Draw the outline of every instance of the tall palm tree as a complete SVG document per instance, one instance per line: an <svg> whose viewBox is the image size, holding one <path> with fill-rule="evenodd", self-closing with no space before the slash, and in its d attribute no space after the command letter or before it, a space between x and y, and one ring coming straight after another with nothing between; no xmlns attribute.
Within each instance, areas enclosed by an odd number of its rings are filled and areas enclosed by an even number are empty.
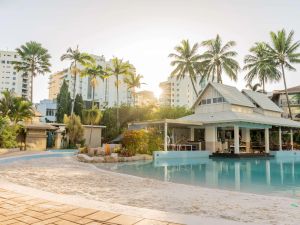
<svg viewBox="0 0 300 225"><path fill-rule="evenodd" d="M175 68L171 73L171 77L176 77L178 81L178 79L183 79L185 76L189 76L191 82L193 87L193 89L197 97L198 97L198 92L195 85L197 76L198 73L199 75L200 61L200 56L197 52L198 48L199 47L197 43L195 44L191 47L189 41L190 40L182 40L179 46L178 44L174 49L176 53L173 53L169 54L169 57L174 59L171 61L171 65L176 67Z"/></svg>
<svg viewBox="0 0 300 225"><path fill-rule="evenodd" d="M286 98L288 106L289 113L289 117L293 120L292 116L288 94L286 82L285 69L287 69L291 71L296 71L296 70L292 65L292 63L300 63L300 53L298 52L300 44L300 41L293 42L294 31L292 31L288 34L285 33L287 32L283 29L276 33L274 32L270 32L271 40L271 44L267 44L267 48L269 57L275 62L277 66L281 69L281 73L283 78Z"/></svg>
<svg viewBox="0 0 300 225"><path fill-rule="evenodd" d="M240 68L238 62L233 58L237 56L237 52L230 49L236 45L235 41L230 41L222 45L222 40L218 34L215 39L208 40L201 43L201 45L207 48L209 50L205 51L201 56L200 55L202 72L207 79L213 81L216 79L218 83L222 83L222 73L223 71L228 75L230 79L236 81L237 79L237 73Z"/></svg>
<svg viewBox="0 0 300 225"><path fill-rule="evenodd" d="M257 42L251 49L250 47L250 52L251 54L245 56L245 57L244 61L245 65L243 69L248 71L246 75L245 74L245 79L249 85L256 77L262 85L262 90L265 94L265 83L269 82L278 81L279 81L281 77L281 73L280 72L277 68L276 63L269 57L268 56L267 51L267 47L266 43L262 42Z"/></svg>
<svg viewBox="0 0 300 225"><path fill-rule="evenodd" d="M136 99L135 100L136 95L135 88L140 88L142 84L146 84L144 83L142 83L141 80L143 77L143 76L139 74L137 75L134 73L133 73L128 76L124 78L124 81L127 85L129 91L130 89L133 97L133 104L135 107Z"/></svg>
<svg viewBox="0 0 300 225"><path fill-rule="evenodd" d="M102 67L102 66L94 64L90 64L85 67L85 69L81 72L81 76L83 77L87 76L91 78L90 84L92 88L92 109L94 106L94 101L95 93L95 89L98 84L98 82L97 78L101 78L104 82L105 74L105 73Z"/></svg>
<svg viewBox="0 0 300 225"><path fill-rule="evenodd" d="M32 103L33 99L33 80L38 74L42 74L43 75L48 72L50 72L50 67L51 65L49 61L51 57L47 49L43 48L41 44L34 41L30 41L30 42L25 43L25 45L21 45L21 47L16 49L17 52L21 59L20 61L13 61L14 69L19 72L21 71L25 74L29 74L31 77L31 95L30 99Z"/></svg>
<svg viewBox="0 0 300 225"><path fill-rule="evenodd" d="M78 68L78 64L80 64L84 66L91 63L94 63L94 59L93 57L86 53L81 53L78 48L78 46L77 45L76 49L68 48L66 53L61 56L61 61L66 60L70 60L71 62L70 69L73 74L74 78L73 91L73 95L71 109L71 115L74 111L74 103L76 95L76 85L77 75L80 74L80 69Z"/></svg>
<svg viewBox="0 0 300 225"><path fill-rule="evenodd" d="M116 77L116 81L115 83L117 94L117 129L121 128L120 127L119 114L119 90L120 80L120 76L127 76L133 73L134 69L132 65L128 62L123 62L123 60L115 57L112 59L111 60L111 65L108 66L106 71L110 77L112 75Z"/></svg>

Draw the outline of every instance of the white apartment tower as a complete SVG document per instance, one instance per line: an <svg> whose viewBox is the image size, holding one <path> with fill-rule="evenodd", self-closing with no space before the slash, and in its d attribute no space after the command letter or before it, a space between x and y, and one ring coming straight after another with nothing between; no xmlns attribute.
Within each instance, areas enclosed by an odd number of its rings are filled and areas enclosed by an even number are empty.
<svg viewBox="0 0 300 225"><path fill-rule="evenodd" d="M111 107L116 105L117 103L116 79L115 76L111 76L104 80L97 78L97 86L95 90L95 102L99 104L102 107ZM73 93L74 77L69 68L51 75L50 74L49 87L49 99L56 99L61 87L64 79L68 83L69 91L73 98ZM78 73L76 81L76 94L81 94L84 101L87 102L92 102L92 89L90 84L91 78L87 77L81 77ZM124 82L122 77L120 77L119 92L119 104L131 104L130 93L127 86ZM105 60L104 56L100 56L92 55L96 61L96 63L104 68L111 63ZM81 70L84 67L79 66Z"/></svg>
<svg viewBox="0 0 300 225"><path fill-rule="evenodd" d="M160 83L160 87L162 90L159 100L160 105L171 106L183 106L187 108L191 108L196 100L196 94L193 88L193 86L189 77L190 76L185 76L185 77L181 79L177 79L176 77L169 77L168 80ZM207 82L204 79L200 84L201 77L199 76L198 75L195 84L196 89L198 93L204 88Z"/></svg>
<svg viewBox="0 0 300 225"><path fill-rule="evenodd" d="M0 51L0 92L7 90L12 91L16 93L16 95L24 97L28 99L31 99L31 78L32 77L27 74L23 74L22 72L17 72L14 68L13 64L11 63L14 61L19 61L20 59L19 54L18 56L17 52L11 51Z"/></svg>

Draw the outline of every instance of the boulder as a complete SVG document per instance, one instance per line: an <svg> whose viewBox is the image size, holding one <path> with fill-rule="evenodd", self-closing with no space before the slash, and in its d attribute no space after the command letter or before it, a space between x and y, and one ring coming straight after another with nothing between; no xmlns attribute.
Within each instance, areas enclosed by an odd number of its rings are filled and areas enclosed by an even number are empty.
<svg viewBox="0 0 300 225"><path fill-rule="evenodd" d="M78 153L77 158L80 162L84 162L91 163L93 161L93 157L91 157L85 154L79 154Z"/></svg>

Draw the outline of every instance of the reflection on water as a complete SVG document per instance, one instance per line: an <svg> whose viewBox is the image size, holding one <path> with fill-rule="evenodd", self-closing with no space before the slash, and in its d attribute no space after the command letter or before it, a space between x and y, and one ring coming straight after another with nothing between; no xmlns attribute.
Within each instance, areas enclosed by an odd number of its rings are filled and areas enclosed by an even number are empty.
<svg viewBox="0 0 300 225"><path fill-rule="evenodd" d="M264 194L268 194L293 197L300 197L300 159L273 159L269 160L263 159L243 159L239 160L231 159L206 159L200 158L198 159L180 159L158 160L151 162L141 162L117 164L111 164L99 165L99 167L124 173L138 176L152 178L167 181L207 187L225 189Z"/></svg>

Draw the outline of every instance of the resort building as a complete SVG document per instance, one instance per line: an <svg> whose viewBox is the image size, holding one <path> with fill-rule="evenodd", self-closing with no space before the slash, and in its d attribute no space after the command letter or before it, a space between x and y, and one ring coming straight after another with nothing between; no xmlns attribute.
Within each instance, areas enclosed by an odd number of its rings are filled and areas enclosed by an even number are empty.
<svg viewBox="0 0 300 225"><path fill-rule="evenodd" d="M289 100L292 114L293 119L299 121L300 119L300 86L296 86L287 89L288 93ZM283 109L283 116L284 118L288 118L289 112L287 103L286 99L285 90L277 90L273 91L271 98L279 107Z"/></svg>
<svg viewBox="0 0 300 225"><path fill-rule="evenodd" d="M194 90L190 79L189 76L185 76L185 77L181 79L177 79L176 77L169 77L167 81L161 82L159 86L161 88L162 92L159 98L159 103L160 105L171 106L183 106L189 108L191 108L193 104L196 100L196 95ZM195 83L195 87L197 91L198 92L199 92L205 87L206 81L207 80L203 80L200 83L201 77L197 75L197 79Z"/></svg>
<svg viewBox="0 0 300 225"><path fill-rule="evenodd" d="M103 107L111 107L117 104L117 92L115 84L116 82L116 76L111 76L104 80L97 78L97 86L95 90L95 103ZM61 87L64 79L68 84L70 93L72 98L74 80L74 76L71 72L70 68L61 71L50 75L49 82L49 99L56 99ZM84 101L88 106L92 100L92 88L90 84L91 78L89 77L81 77L78 73L76 81L76 94L81 94ZM131 94L126 84L123 80L123 77L121 77L119 87L119 104L130 104L130 99L129 97ZM92 55L96 61L96 64L100 65L104 68L111 63L105 60L104 56L100 56ZM83 69L83 66L79 65L79 69Z"/></svg>
<svg viewBox="0 0 300 225"><path fill-rule="evenodd" d="M14 61L20 61L20 56L16 53L18 52L10 51L0 51L0 92L7 90L12 91L18 95L28 99L31 99L31 76L28 74L24 74L21 72L17 72L14 68L13 64L11 63Z"/></svg>
<svg viewBox="0 0 300 225"><path fill-rule="evenodd" d="M142 106L153 105L157 105L158 102L156 97L155 97L153 92L151 91L143 90L145 91L140 91L135 94L135 106Z"/></svg>
<svg viewBox="0 0 300 225"><path fill-rule="evenodd" d="M211 153L233 153L237 154L244 153L260 153L269 154L271 150L291 150L299 147L294 145L293 138L293 132L300 128L300 123L292 120L281 117L282 110L264 94L247 90L240 91L235 87L222 84L209 82L197 98L192 107L194 114L177 119L170 120L137 122L129 125L134 129L152 126L157 126L164 129L164 150L205 150Z"/></svg>

